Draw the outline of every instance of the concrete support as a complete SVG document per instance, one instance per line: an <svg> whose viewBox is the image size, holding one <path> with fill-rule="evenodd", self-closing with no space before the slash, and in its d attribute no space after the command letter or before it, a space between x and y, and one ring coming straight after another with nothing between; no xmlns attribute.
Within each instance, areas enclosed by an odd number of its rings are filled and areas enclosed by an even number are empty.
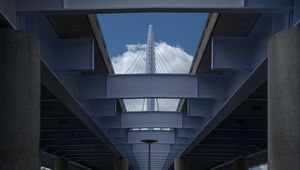
<svg viewBox="0 0 300 170"><path fill-rule="evenodd" d="M115 168L113 169L118 170L129 170L129 163L128 159L120 158L116 158L115 161Z"/></svg>
<svg viewBox="0 0 300 170"><path fill-rule="evenodd" d="M56 161L55 159L55 170L68 170L69 166L68 160L61 159L57 159Z"/></svg>
<svg viewBox="0 0 300 170"><path fill-rule="evenodd" d="M189 169L188 164L188 163L187 159L183 158L176 158L174 161L174 170L188 170Z"/></svg>
<svg viewBox="0 0 300 170"><path fill-rule="evenodd" d="M239 159L235 161L234 164L234 170L249 170L249 164L248 160L244 159Z"/></svg>
<svg viewBox="0 0 300 170"><path fill-rule="evenodd" d="M270 39L268 49L268 125L268 158L269 170L276 170L291 169L296 170L300 169L300 93L300 27L279 32Z"/></svg>
<svg viewBox="0 0 300 170"><path fill-rule="evenodd" d="M34 38L28 34L7 29L0 28L0 154L0 170L19 170L23 169L30 170L36 170L40 169L39 153L40 125L40 67L39 46L39 42Z"/></svg>

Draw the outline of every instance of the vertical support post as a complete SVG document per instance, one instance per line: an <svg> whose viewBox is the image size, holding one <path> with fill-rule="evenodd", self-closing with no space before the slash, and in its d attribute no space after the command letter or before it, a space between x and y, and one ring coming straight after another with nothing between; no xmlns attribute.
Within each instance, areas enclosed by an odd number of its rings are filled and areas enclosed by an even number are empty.
<svg viewBox="0 0 300 170"><path fill-rule="evenodd" d="M151 170L151 143L148 143L148 170Z"/></svg>
<svg viewBox="0 0 300 170"><path fill-rule="evenodd" d="M157 140L151 139L146 139L141 141L141 142L148 144L148 170L151 170L151 144L158 142Z"/></svg>
<svg viewBox="0 0 300 170"><path fill-rule="evenodd" d="M56 161L55 159L55 170L68 170L68 163L69 165L68 160L61 159L57 159Z"/></svg>
<svg viewBox="0 0 300 170"><path fill-rule="evenodd" d="M270 40L268 46L268 162L270 170L279 170L292 168L293 169L300 169L300 101L300 28L292 28L294 29L285 30L274 35Z"/></svg>
<svg viewBox="0 0 300 170"><path fill-rule="evenodd" d="M0 132L0 160L1 170L25 169L36 170L40 169L39 151L40 133L40 53L39 43L37 39L25 33L7 29L0 28Z"/></svg>

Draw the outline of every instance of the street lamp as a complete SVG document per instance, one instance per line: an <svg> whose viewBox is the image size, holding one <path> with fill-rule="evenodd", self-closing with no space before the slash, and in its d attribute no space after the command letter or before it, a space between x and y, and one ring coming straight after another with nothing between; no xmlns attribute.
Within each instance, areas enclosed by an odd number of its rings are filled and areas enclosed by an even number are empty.
<svg viewBox="0 0 300 170"><path fill-rule="evenodd" d="M158 142L158 140L150 139L144 139L146 140L142 140L141 142L149 144L148 145L148 170L151 170L151 144Z"/></svg>

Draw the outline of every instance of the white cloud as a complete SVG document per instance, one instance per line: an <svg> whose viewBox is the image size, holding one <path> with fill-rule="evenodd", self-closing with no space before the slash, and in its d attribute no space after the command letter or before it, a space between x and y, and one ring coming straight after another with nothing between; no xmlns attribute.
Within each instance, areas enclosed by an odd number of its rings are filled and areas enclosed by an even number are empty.
<svg viewBox="0 0 300 170"><path fill-rule="evenodd" d="M252 170L268 170L268 167L266 163L265 165L260 165L249 169Z"/></svg>
<svg viewBox="0 0 300 170"><path fill-rule="evenodd" d="M164 42L160 42L155 44L155 55L156 69L158 73L188 73L192 62L193 57L185 52L181 47L177 46L172 46ZM137 73L145 73L145 56L146 44L129 44L125 47L127 47L127 51L122 54L112 57L112 63L116 74Z"/></svg>
<svg viewBox="0 0 300 170"><path fill-rule="evenodd" d="M192 61L193 57L185 52L181 47L177 46L172 46L164 42L155 43L155 51L156 73L188 73L191 66ZM145 64L146 44L127 44L127 51L122 54L112 57L112 63L116 74L137 73L145 73ZM179 99L156 99L155 102L155 110L166 111L176 111ZM124 99L124 101L127 111L141 111L146 110L146 103L145 99Z"/></svg>

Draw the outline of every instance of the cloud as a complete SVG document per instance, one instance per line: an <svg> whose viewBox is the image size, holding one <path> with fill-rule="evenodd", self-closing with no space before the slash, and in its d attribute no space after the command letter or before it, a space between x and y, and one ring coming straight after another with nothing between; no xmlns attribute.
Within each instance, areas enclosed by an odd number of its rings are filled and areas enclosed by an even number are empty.
<svg viewBox="0 0 300 170"><path fill-rule="evenodd" d="M193 57L185 52L181 47L177 46L172 46L164 42L155 43L155 51L156 73L188 73L192 63ZM145 67L146 63L145 57L146 53L146 44L129 44L125 46L127 47L127 51L122 54L112 57L112 63L116 74L137 73L146 73Z"/></svg>
<svg viewBox="0 0 300 170"><path fill-rule="evenodd" d="M250 168L250 170L268 170L268 167L266 163L265 165L261 165L253 168Z"/></svg>
<svg viewBox="0 0 300 170"><path fill-rule="evenodd" d="M155 55L156 69L156 73L188 73L190 69L193 57L185 52L181 47L177 46L172 46L164 42L155 43ZM146 44L127 44L127 51L122 54L112 57L112 63L116 74L142 73L146 73L146 57ZM155 99L155 110L166 111L176 111L178 105L179 99ZM143 111L147 110L146 101L148 99L123 99L124 103L126 107L127 111Z"/></svg>

